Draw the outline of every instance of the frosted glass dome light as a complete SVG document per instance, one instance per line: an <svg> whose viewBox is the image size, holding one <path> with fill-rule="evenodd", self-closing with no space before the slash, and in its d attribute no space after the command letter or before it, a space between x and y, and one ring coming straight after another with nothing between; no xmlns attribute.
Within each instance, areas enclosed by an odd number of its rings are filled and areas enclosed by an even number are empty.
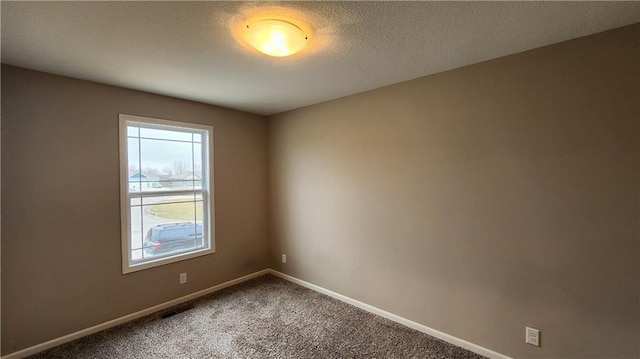
<svg viewBox="0 0 640 359"><path fill-rule="evenodd" d="M255 49L269 56L278 57L284 57L292 55L300 51L306 46L308 38L301 28L290 22L276 19L267 19L248 23L245 28L245 39Z"/></svg>

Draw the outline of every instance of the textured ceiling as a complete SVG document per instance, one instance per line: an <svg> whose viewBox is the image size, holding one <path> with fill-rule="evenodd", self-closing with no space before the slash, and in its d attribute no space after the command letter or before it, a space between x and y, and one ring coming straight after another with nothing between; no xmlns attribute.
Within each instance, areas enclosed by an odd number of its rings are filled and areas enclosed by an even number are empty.
<svg viewBox="0 0 640 359"><path fill-rule="evenodd" d="M640 3L634 2L130 2L1 2L2 63L83 79L187 99L268 115L495 58L634 23L640 22ZM266 14L282 14L305 21L313 30L307 51L287 58L270 58L248 49L238 43L234 34L245 19Z"/></svg>

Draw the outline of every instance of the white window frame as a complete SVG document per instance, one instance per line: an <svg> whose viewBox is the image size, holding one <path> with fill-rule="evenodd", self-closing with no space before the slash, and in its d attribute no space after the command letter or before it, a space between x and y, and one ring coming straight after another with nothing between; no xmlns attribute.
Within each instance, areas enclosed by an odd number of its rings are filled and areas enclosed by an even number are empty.
<svg viewBox="0 0 640 359"><path fill-rule="evenodd" d="M144 117L124 114L119 114L120 178L121 233L122 247L122 272L125 274L210 254L215 253L215 231L214 178L214 163L213 146L214 128L211 126ZM202 164L203 176L201 189L154 192L130 192L128 180L128 144L127 127L129 123L163 127L167 129L174 128L186 128L206 131L206 135L202 135L202 143L203 151ZM163 196L170 194L194 193L194 191L202 192L203 202L203 229L205 248L180 253L137 263L133 262L131 256L131 200L132 196L148 197Z"/></svg>

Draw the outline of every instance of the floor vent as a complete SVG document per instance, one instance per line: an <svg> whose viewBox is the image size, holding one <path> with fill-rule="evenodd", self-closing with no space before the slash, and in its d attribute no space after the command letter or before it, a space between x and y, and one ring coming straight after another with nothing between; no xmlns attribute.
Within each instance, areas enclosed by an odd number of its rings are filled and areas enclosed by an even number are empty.
<svg viewBox="0 0 640 359"><path fill-rule="evenodd" d="M189 310L194 308L193 305L184 305L171 308L170 308L160 314L160 318L165 319L175 315Z"/></svg>

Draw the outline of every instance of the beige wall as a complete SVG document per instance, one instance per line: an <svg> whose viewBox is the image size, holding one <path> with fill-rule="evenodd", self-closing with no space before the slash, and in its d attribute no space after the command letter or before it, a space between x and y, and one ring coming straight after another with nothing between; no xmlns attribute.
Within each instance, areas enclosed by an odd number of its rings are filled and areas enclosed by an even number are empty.
<svg viewBox="0 0 640 359"><path fill-rule="evenodd" d="M267 199L266 121L264 117L186 101L30 71L2 65L2 353L6 354L55 338L266 268L267 240ZM194 122L215 126L216 254L125 275L121 273L118 141L118 113ZM187 271L189 282L185 285L178 285L178 274Z"/></svg>
<svg viewBox="0 0 640 359"><path fill-rule="evenodd" d="M639 120L639 24L284 113L269 119L270 207L272 242L271 266L279 270L509 356L520 357L640 357L639 269ZM542 348L524 344L525 325L542 330ZM287 253L288 264L280 264L280 253Z"/></svg>

